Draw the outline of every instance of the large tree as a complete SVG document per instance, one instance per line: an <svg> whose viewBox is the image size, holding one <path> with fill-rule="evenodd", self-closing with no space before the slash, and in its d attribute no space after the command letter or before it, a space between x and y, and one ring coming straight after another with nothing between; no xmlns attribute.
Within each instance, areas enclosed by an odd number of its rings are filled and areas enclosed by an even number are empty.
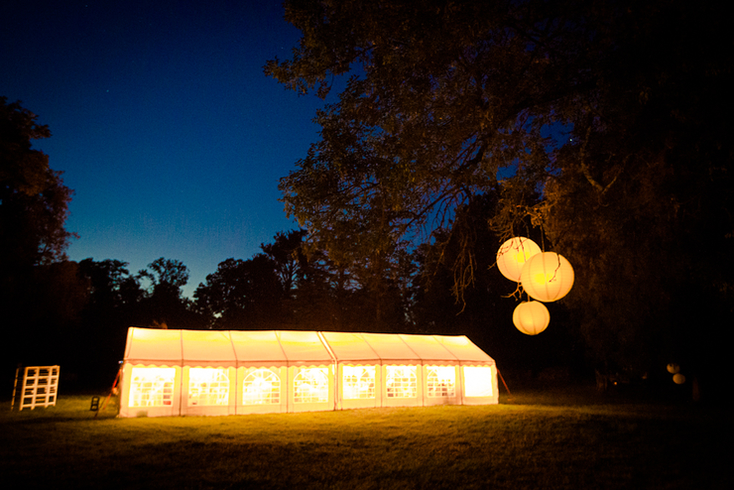
<svg viewBox="0 0 734 490"><path fill-rule="evenodd" d="M261 249L266 255L272 259L282 287L284 298L290 298L292 291L298 287L298 283L303 275L301 268L305 260L301 247L303 239L306 234L305 230L292 230L286 233L278 232L274 238L274 242L267 244L261 244Z"/></svg>
<svg viewBox="0 0 734 490"><path fill-rule="evenodd" d="M214 328L231 329L276 328L282 318L281 302L284 294L274 259L264 254L257 254L252 259L244 260L231 258L220 263L215 273L207 275L205 283L199 285L194 294L198 308L205 313Z"/></svg>
<svg viewBox="0 0 734 490"><path fill-rule="evenodd" d="M51 136L48 127L37 123L37 117L18 102L8 103L6 97L0 97L0 310L3 314L2 331L7 336L0 349L2 363L29 362L29 355L34 355L33 359L51 359L41 355L52 351L56 341L77 316L84 299L83 291L75 283L74 265L64 261L66 248L72 235L64 227L72 191L62 184L61 173L50 168L47 155L32 148L32 140Z"/></svg>
<svg viewBox="0 0 734 490"><path fill-rule="evenodd" d="M601 354L615 352L613 362L641 367L664 338L653 340L645 325L666 323L672 315L657 316L669 306L680 306L685 290L695 290L697 299L715 294L716 313L731 316L732 264L727 256L734 228L731 125L724 116L732 106L732 39L727 35L726 14L718 7L682 1L569 0L471 1L351 1L295 0L286 2L286 18L304 34L290 59L269 61L265 71L298 93L313 90L325 97L336 77L352 73L337 102L317 113L322 138L281 182L287 209L309 231L314 243L336 260L350 265L366 261L388 271L400 252L431 240L431 232L439 228L453 234L468 252L472 234L454 224L457 211L479 195L498 192L498 212L489 220L501 238L521 233L529 218L551 238L554 249L570 257L580 281L570 297L589 343L614 346L595 350ZM458 261L458 292L471 282L472 259ZM674 337L676 332L655 326L653 332Z"/></svg>
<svg viewBox="0 0 734 490"><path fill-rule="evenodd" d="M188 267L180 261L161 257L150 263L146 269L140 271L135 279L137 281L150 281L150 286L137 305L140 311L140 317L144 324L156 326L163 328L198 328L202 326L202 321L193 309L192 301L182 296L182 287L187 284L189 277ZM122 284L120 288L129 294L135 292L135 281Z"/></svg>
<svg viewBox="0 0 734 490"><path fill-rule="evenodd" d="M69 240L74 235L64 229L72 193L62 182L61 173L50 168L47 155L40 151L32 149L32 140L50 137L49 127L36 123L37 116L21 106L19 102L8 104L6 97L0 97L0 274L4 283L17 278L17 274L31 266L50 263L64 259Z"/></svg>

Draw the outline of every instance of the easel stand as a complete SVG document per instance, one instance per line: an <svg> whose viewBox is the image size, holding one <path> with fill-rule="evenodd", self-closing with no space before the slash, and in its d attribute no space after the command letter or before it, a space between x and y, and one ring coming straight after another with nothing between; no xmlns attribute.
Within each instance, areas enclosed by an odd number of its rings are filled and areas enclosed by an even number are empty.
<svg viewBox="0 0 734 490"><path fill-rule="evenodd" d="M117 385L119 381L122 370L120 367L117 374L109 393L106 398L100 410L97 401L96 405L93 398L91 410L97 409L95 415L95 419L100 411L104 411L110 400L113 394L115 393Z"/></svg>

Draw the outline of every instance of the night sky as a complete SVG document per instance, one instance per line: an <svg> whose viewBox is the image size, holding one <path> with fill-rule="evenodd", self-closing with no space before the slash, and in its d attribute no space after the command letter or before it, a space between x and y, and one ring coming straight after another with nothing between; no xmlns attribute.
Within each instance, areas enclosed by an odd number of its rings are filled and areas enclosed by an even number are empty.
<svg viewBox="0 0 734 490"><path fill-rule="evenodd" d="M306 153L310 143L318 140L318 127L311 121L324 102L313 96L299 97L263 74L263 65L272 57L288 58L301 33L283 20L283 9L279 0L221 1L140 1L6 0L0 10L0 93L38 115L38 122L49 125L53 137L33 143L48 155L51 169L63 171L64 184L75 191L65 229L79 234L67 251L71 261L116 259L128 262L132 274L159 257L183 261L192 274L184 292L188 296L227 257L247 259L259 252L260 243L270 243L276 233L298 227L284 213L277 184Z"/></svg>

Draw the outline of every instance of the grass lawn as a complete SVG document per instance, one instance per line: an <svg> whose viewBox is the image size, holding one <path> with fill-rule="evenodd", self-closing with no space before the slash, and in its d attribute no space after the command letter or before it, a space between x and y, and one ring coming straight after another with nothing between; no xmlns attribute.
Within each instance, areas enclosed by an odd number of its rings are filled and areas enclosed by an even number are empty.
<svg viewBox="0 0 734 490"><path fill-rule="evenodd" d="M60 396L56 408L9 412L9 400L0 413L0 476L18 488L159 488L408 489L517 489L528 488L539 489L734 489L729 465L732 424L728 411L703 406L651 404L603 400L591 392L524 392L500 399L500 405L475 407L388 408L297 414L117 419L115 406L94 419L89 396Z"/></svg>

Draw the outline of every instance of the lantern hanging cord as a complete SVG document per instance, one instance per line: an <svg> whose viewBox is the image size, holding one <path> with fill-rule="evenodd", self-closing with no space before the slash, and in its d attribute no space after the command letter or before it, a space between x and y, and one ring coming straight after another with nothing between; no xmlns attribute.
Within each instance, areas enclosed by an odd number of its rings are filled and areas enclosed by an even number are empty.
<svg viewBox="0 0 734 490"><path fill-rule="evenodd" d="M503 295L500 297L507 298L515 298L517 302L518 301L522 301L522 297L524 293L527 297L527 294L522 287L520 282L518 282L517 285L516 289L511 293L507 295Z"/></svg>
<svg viewBox="0 0 734 490"><path fill-rule="evenodd" d="M546 251L545 246L545 234L543 229L541 227L541 234L540 232L541 242L541 249L544 253Z"/></svg>

